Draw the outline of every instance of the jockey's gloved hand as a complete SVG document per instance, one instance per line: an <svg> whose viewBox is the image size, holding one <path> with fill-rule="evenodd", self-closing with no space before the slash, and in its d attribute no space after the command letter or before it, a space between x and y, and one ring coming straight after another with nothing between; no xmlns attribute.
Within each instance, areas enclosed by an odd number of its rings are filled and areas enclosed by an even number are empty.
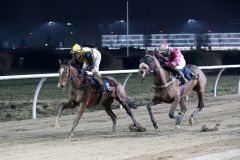
<svg viewBox="0 0 240 160"><path fill-rule="evenodd" d="M97 72L94 68L91 70L93 74Z"/></svg>
<svg viewBox="0 0 240 160"><path fill-rule="evenodd" d="M173 68L177 66L177 63L176 62L172 62L168 64L168 66Z"/></svg>
<svg viewBox="0 0 240 160"><path fill-rule="evenodd" d="M91 67L90 65L86 67L85 70L88 71L92 71L93 67L92 69L92 65Z"/></svg>
<svg viewBox="0 0 240 160"><path fill-rule="evenodd" d="M87 75L91 75L93 74L89 71L85 71L85 72Z"/></svg>

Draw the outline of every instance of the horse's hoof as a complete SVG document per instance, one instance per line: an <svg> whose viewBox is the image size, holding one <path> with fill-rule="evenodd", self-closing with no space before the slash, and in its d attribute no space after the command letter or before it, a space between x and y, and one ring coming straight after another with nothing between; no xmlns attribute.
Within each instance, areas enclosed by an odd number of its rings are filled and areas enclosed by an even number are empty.
<svg viewBox="0 0 240 160"><path fill-rule="evenodd" d="M176 123L176 125L180 125L181 121L182 120L177 120Z"/></svg>
<svg viewBox="0 0 240 160"><path fill-rule="evenodd" d="M129 124L129 129L130 131L139 132L145 132L146 130L146 129L140 126L141 125L137 126L133 124L131 124L130 126Z"/></svg>
<svg viewBox="0 0 240 160"><path fill-rule="evenodd" d="M138 132L145 132L146 130L146 128L140 126L138 129Z"/></svg>
<svg viewBox="0 0 240 160"><path fill-rule="evenodd" d="M153 127L156 129L158 129L158 124L157 123L153 123Z"/></svg>
<svg viewBox="0 0 240 160"><path fill-rule="evenodd" d="M178 124L174 126L176 127L174 128L179 129L180 127L180 125Z"/></svg>
<svg viewBox="0 0 240 160"><path fill-rule="evenodd" d="M73 138L73 133L70 133L66 139L65 138L65 142L70 142L71 138L72 136Z"/></svg>
<svg viewBox="0 0 240 160"><path fill-rule="evenodd" d="M55 129L59 129L60 128L60 124L55 124Z"/></svg>
<svg viewBox="0 0 240 160"><path fill-rule="evenodd" d="M68 143L71 141L71 137L69 137L65 139L65 142Z"/></svg>
<svg viewBox="0 0 240 160"><path fill-rule="evenodd" d="M136 127L137 128L134 124L130 124L128 128L129 128L130 131L136 131Z"/></svg>
<svg viewBox="0 0 240 160"><path fill-rule="evenodd" d="M59 118L56 118L55 125L56 130L57 129L60 128Z"/></svg>
<svg viewBox="0 0 240 160"><path fill-rule="evenodd" d="M190 125L194 125L195 123L194 118L192 117L189 118L189 123Z"/></svg>

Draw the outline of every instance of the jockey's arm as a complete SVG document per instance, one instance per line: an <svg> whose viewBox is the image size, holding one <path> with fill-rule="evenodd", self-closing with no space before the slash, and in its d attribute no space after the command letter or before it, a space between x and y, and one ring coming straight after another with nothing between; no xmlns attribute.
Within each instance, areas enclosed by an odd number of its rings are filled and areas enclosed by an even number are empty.
<svg viewBox="0 0 240 160"><path fill-rule="evenodd" d="M173 50L168 62L168 66L170 67L174 67L179 66L181 58L181 52L177 49L175 49Z"/></svg>
<svg viewBox="0 0 240 160"><path fill-rule="evenodd" d="M159 58L164 61L167 62L168 61L168 57L165 57L162 53L158 52L155 52L155 56L159 59Z"/></svg>
<svg viewBox="0 0 240 160"><path fill-rule="evenodd" d="M74 58L73 57L70 61L70 65L74 66L75 67L79 68L80 65L78 61Z"/></svg>
<svg viewBox="0 0 240 160"><path fill-rule="evenodd" d="M91 52L87 52L86 55L87 64L85 61L84 64L83 68L88 71L91 71L93 69L94 65L93 58L93 54Z"/></svg>

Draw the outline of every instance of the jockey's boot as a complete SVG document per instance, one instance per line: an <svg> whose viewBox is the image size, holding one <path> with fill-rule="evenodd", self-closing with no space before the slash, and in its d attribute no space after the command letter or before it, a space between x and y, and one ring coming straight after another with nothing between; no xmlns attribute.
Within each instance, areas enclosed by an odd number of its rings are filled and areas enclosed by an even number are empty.
<svg viewBox="0 0 240 160"><path fill-rule="evenodd" d="M177 74L179 77L182 83L180 84L182 85L188 82L188 81L185 77L183 73L182 73L180 69L174 69Z"/></svg>
<svg viewBox="0 0 240 160"><path fill-rule="evenodd" d="M191 72L191 74L190 74L192 79L198 79L198 78L195 74Z"/></svg>
<svg viewBox="0 0 240 160"><path fill-rule="evenodd" d="M100 88L100 92L105 92L104 85L103 86L103 81L100 74L97 72L93 72L93 74L94 78L98 81Z"/></svg>

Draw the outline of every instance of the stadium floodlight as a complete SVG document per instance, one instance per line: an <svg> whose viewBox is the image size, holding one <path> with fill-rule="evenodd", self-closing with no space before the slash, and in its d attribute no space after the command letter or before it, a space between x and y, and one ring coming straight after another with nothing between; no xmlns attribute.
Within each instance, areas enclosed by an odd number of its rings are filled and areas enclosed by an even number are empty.
<svg viewBox="0 0 240 160"><path fill-rule="evenodd" d="M188 22L189 23L195 23L197 21L193 19L189 19Z"/></svg>
<svg viewBox="0 0 240 160"><path fill-rule="evenodd" d="M67 26L73 26L73 23L69 22L68 21Z"/></svg>
<svg viewBox="0 0 240 160"><path fill-rule="evenodd" d="M48 24L50 26L54 26L55 24L55 22L51 21L49 21Z"/></svg>

